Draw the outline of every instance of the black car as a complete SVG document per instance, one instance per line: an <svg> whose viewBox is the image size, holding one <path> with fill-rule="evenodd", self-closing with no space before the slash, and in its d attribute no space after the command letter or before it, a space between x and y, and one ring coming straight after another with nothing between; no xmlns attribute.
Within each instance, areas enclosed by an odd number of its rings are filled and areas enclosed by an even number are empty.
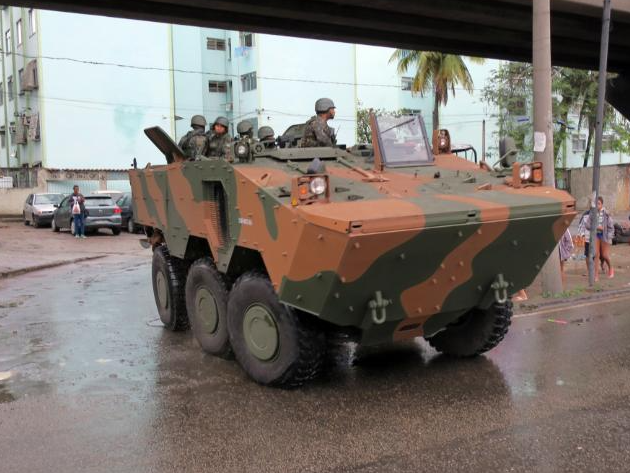
<svg viewBox="0 0 630 473"><path fill-rule="evenodd" d="M117 204L121 210L122 228L126 228L129 233L138 233L142 230L142 226L136 224L134 219L133 212L132 197L131 193L125 193L117 200Z"/></svg>
<svg viewBox="0 0 630 473"><path fill-rule="evenodd" d="M86 213L84 223L86 233L90 232L92 233L101 228L106 228L111 230L114 235L119 235L121 231L121 209L116 205L111 197L107 195L93 195L89 196L85 196L85 211ZM62 200L55 210L51 224L52 231L56 232L68 228L74 236L74 223L69 201L71 194Z"/></svg>

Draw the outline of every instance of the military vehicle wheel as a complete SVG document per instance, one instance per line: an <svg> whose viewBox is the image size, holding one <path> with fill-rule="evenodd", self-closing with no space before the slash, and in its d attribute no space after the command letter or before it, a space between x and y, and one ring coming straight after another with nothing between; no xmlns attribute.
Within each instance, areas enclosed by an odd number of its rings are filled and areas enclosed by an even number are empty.
<svg viewBox="0 0 630 473"><path fill-rule="evenodd" d="M486 310L475 308L466 313L457 321L432 337L428 338L429 344L438 351L455 357L470 357L479 355L497 346L502 340L507 332L511 322L512 310L512 302L508 301L504 304L495 304Z"/></svg>
<svg viewBox="0 0 630 473"><path fill-rule="evenodd" d="M230 293L228 304L228 327L230 343L238 361L248 375L260 384L287 387L296 387L314 378L319 374L324 362L326 341L324 333L308 315L301 314L280 302L271 283L267 277L257 273L249 273L243 275L235 283Z"/></svg>
<svg viewBox="0 0 630 473"><path fill-rule="evenodd" d="M162 245L154 249L152 264L152 283L155 300L161 320L164 325L168 330L175 331L181 331L186 330L189 326L185 300L185 285L187 268L184 262L177 258L171 257L166 246Z"/></svg>
<svg viewBox="0 0 630 473"><path fill-rule="evenodd" d="M227 325L227 310L228 292L222 276L217 270L211 258L203 258L198 260L190 267L186 283L186 305L191 327L194 335L204 351L213 355L226 358L231 354Z"/></svg>

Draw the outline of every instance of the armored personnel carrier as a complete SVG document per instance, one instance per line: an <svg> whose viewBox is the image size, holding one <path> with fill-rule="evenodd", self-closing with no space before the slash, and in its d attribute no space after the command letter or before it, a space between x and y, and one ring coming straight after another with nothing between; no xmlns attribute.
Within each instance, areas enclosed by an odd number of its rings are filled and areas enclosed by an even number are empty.
<svg viewBox="0 0 630 473"><path fill-rule="evenodd" d="M167 163L130 171L136 220L143 225L153 250L152 281L158 312L167 330L184 330L190 326L203 351L226 358L232 354L250 377L264 385L297 386L313 378L322 369L327 337L345 333L366 346L423 336L439 352L460 357L476 356L496 346L506 334L512 313L511 294L531 284L575 215L575 200L566 192L542 186L542 163L515 163L496 169L464 160L451 153L448 134L436 133L431 148L421 116L371 116L374 156L373 163L336 148L274 148L249 140L235 143L227 159L201 158L187 161L179 147L158 127L144 131L165 156Z"/></svg>

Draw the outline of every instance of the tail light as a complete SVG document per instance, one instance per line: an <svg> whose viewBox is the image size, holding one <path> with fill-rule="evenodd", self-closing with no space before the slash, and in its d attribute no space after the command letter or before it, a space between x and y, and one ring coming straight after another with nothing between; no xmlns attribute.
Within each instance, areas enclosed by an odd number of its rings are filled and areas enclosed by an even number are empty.
<svg viewBox="0 0 630 473"><path fill-rule="evenodd" d="M121 214L122 212L121 208L117 206L114 209L114 214Z"/></svg>

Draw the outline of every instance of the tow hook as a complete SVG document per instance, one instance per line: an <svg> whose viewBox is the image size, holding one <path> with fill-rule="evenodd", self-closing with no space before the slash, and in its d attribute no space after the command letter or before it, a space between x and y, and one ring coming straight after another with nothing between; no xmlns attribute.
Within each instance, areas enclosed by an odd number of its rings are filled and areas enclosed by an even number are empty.
<svg viewBox="0 0 630 473"><path fill-rule="evenodd" d="M507 289L509 288L509 284L503 277L502 273L499 273L494 281L491 285L491 287L494 291L494 297L497 304L503 304L507 302L508 296Z"/></svg>
<svg viewBox="0 0 630 473"><path fill-rule="evenodd" d="M383 298L381 291L375 291L375 298L369 301L367 306L370 308L371 312L372 319L374 323L380 325L386 321L386 309L393 301Z"/></svg>

